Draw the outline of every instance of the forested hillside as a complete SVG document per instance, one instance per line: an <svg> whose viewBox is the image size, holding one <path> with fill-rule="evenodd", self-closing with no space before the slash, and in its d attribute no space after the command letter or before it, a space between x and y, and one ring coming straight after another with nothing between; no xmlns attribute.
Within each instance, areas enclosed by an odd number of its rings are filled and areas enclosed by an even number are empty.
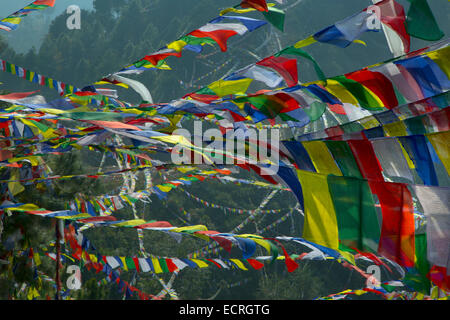
<svg viewBox="0 0 450 320"><path fill-rule="evenodd" d="M238 4L228 0L94 0L82 2L81 30L69 30L66 26L67 14L62 9L75 1L57 1L52 11L30 15L15 34L0 34L0 59L81 88L88 86L151 53L215 18L221 10ZM113 214L119 220L141 219L147 221L167 221L178 227L205 225L208 229L228 233L245 221L239 234L262 234L266 237L284 236L301 237L305 218L296 208L297 200L292 191L271 186L240 183L209 177L173 189L165 200L153 195L141 201L132 198ZM166 103L179 98L256 61L271 55L329 25L367 7L372 1L350 0L286 0L279 8L285 8L286 15L283 32L269 24L243 36L230 38L227 52L221 52L218 46L206 45L201 53L183 52L183 59L167 59L172 70L152 70L129 77L144 83L157 103ZM283 260L274 261L257 270L228 269L210 266L206 268L186 268L177 273L172 286L178 299L289 299L310 300L345 290L363 288L367 280L335 259L323 260L298 260L299 268L289 273ZM117 195L125 182L135 181L133 191L144 190L149 182L144 169L127 174L72 178L24 184L24 190L16 195L19 203L32 203L52 211L68 209L73 199L89 199L106 195ZM329 78L392 59L383 32L363 34L364 45L356 43L345 49L320 43L305 48ZM67 258L61 269L63 287L68 297L74 299L139 299L139 295L126 291L110 279L106 280L104 270L84 267L81 262ZM7 216L1 236L0 258L6 260L10 258L2 253L29 248L46 248L47 252L55 252L55 220L21 214ZM52 176L90 175L119 169L118 160L94 147L64 153L70 139L53 147L56 151L42 157ZM142 257L137 230L132 228L93 227L83 231L83 236L90 241L90 253L106 256ZM54 283L37 276L26 255L15 260L16 270L7 272L7 265L0 264L0 299L27 298L21 290L22 284L39 288L39 299L54 298L55 292ZM169 232L143 231L143 246L148 254L160 257L186 257L209 244L205 240L183 235L181 240ZM146 294L156 295L162 290L161 281L168 284L173 273L152 274L130 269L121 271L120 278ZM49 102L60 97L54 90L34 84L7 73L0 72L1 93L37 91ZM430 5L441 28L447 35L450 30L448 0L431 0ZM151 171L151 184L156 185L188 175L172 168ZM81 290L66 290L65 283L69 276L66 269L72 263L81 265ZM311 61L305 59L299 64L299 83L317 80L317 74ZM142 99L134 90L104 85L118 91L121 100L136 104ZM242 259L242 251L234 246L230 253L217 246L209 257ZM233 177L253 181L264 181L256 173L233 166ZM50 277L54 277L55 261L42 254L39 270ZM296 243L285 243L288 254L301 255L310 250ZM382 268L382 281L395 280L401 277L400 271ZM412 49L416 50L431 43L420 39L412 39ZM271 198L261 215L253 213L270 194ZM381 299L378 295L370 293L354 299ZM130 157L121 164L134 164L136 153L129 153ZM62 252L70 256L71 246L62 243ZM260 12L250 12L249 17L264 19ZM257 247L257 256L268 255L262 247ZM0 170L0 180L13 180ZM25 52L29 42L33 43L34 48ZM364 261L359 266L362 271L369 262ZM26 146L18 154L28 154ZM407 7L408 0L397 1ZM30 168L30 175L40 176ZM133 144L125 139L121 145ZM155 160L161 154L154 152Z"/></svg>

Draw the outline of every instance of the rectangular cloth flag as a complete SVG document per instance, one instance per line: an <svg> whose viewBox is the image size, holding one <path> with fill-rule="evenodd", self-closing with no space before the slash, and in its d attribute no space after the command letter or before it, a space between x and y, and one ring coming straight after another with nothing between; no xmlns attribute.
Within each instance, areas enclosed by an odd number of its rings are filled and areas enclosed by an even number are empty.
<svg viewBox="0 0 450 320"><path fill-rule="evenodd" d="M405 28L405 16L403 6L393 0L381 0L383 1L372 0L375 4L366 8L363 10L332 25L327 27L307 38L296 43L293 47L298 48L304 47L316 42L332 44L342 48L349 46L353 42L357 42L366 44L358 38L366 32L373 31L378 32L382 27L386 35L390 49L397 56L410 51L410 39Z"/></svg>
<svg viewBox="0 0 450 320"><path fill-rule="evenodd" d="M313 173L301 170L297 170L298 176L303 190L304 206L305 219L302 237L307 240L326 247L337 250L339 247L339 234L336 215L332 198L328 189L327 175Z"/></svg>
<svg viewBox="0 0 450 320"><path fill-rule="evenodd" d="M314 34L312 38L319 42L332 44L344 48L348 46L365 32L372 31L379 31L376 29L371 29L369 21L373 18L374 14L364 11L355 14L328 27Z"/></svg>
<svg viewBox="0 0 450 320"><path fill-rule="evenodd" d="M380 227L373 197L367 181L362 179L321 174L298 170L298 176L303 189L305 219L302 238L320 245L336 250L347 248L357 248L361 250L373 252L377 252L380 235Z"/></svg>
<svg viewBox="0 0 450 320"><path fill-rule="evenodd" d="M376 252L378 248L378 244L380 237L381 224L378 219L374 201L367 181L362 179L347 177L340 177L329 175L327 179L329 189L336 213L340 243L348 247L355 248L363 251Z"/></svg>
<svg viewBox="0 0 450 320"><path fill-rule="evenodd" d="M404 9L402 5L393 0L371 0L379 9L380 16L379 17L382 23L382 28L384 33L390 50L395 57L403 55L410 51L410 37L406 29L406 18Z"/></svg>
<svg viewBox="0 0 450 320"><path fill-rule="evenodd" d="M414 179L408 163L403 154L402 147L399 142L397 138L388 138L386 139L379 139L372 141L372 145L377 158L379 161L385 175L392 180L397 182L401 182L414 183ZM397 179L398 181L394 180Z"/></svg>
<svg viewBox="0 0 450 320"><path fill-rule="evenodd" d="M429 134L426 135L427 139L431 143L439 158L443 164L446 170L448 175L450 175L450 131L444 131L446 132L441 132Z"/></svg>
<svg viewBox="0 0 450 320"><path fill-rule="evenodd" d="M415 185L413 188L422 207L427 220L426 228L427 240L427 257L430 263L437 266L447 268L447 273L450 268L450 188L446 187L436 187Z"/></svg>
<svg viewBox="0 0 450 320"><path fill-rule="evenodd" d="M237 34L241 35L245 34L249 30L246 26L241 24L227 23L209 23L196 30L195 30L188 34L189 35L200 38L205 38L205 37L213 39L219 46L222 52L227 50L227 39Z"/></svg>
<svg viewBox="0 0 450 320"><path fill-rule="evenodd" d="M425 136L415 135L414 136L400 137L399 140L413 162L418 175L423 180L423 184L428 185L432 185L436 186L440 184L439 183L436 172L427 142Z"/></svg>
<svg viewBox="0 0 450 320"><path fill-rule="evenodd" d="M406 184L398 183L392 183L381 181L369 181L369 185L373 194L377 196L379 202L381 207L382 217L382 225L381 234L379 242L378 253L396 262L400 265L406 267L414 267L415 239L415 229L414 212L412 196Z"/></svg>
<svg viewBox="0 0 450 320"><path fill-rule="evenodd" d="M441 39L444 35L443 31L439 27L431 10L426 0L408 0L410 3L410 8L409 8L406 20L406 27L408 34L414 37L430 41L436 41Z"/></svg>
<svg viewBox="0 0 450 320"><path fill-rule="evenodd" d="M324 141L307 141L302 143L303 147L305 148L317 172L325 174L333 174L338 176L342 176L342 174L327 146Z"/></svg>

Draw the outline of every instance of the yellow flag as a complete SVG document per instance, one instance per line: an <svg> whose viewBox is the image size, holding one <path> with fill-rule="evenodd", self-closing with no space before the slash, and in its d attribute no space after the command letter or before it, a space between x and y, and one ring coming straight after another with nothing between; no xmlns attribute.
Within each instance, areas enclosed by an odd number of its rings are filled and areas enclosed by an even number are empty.
<svg viewBox="0 0 450 320"><path fill-rule="evenodd" d="M33 257L34 261L36 266L39 266L41 263L40 256L38 252L34 252Z"/></svg>
<svg viewBox="0 0 450 320"><path fill-rule="evenodd" d="M249 234L243 234L238 236L244 238L249 238L251 239L261 246L265 248L270 255L271 252L271 248L270 243L266 240L262 239L262 237L257 235Z"/></svg>
<svg viewBox="0 0 450 320"><path fill-rule="evenodd" d="M364 128L365 129L370 129L375 127L380 126L380 122L374 117L372 116L368 116L370 117L365 117L358 120L358 123L362 125Z"/></svg>
<svg viewBox="0 0 450 320"><path fill-rule="evenodd" d="M357 107L359 106L358 100L343 86L337 81L331 79L327 79L327 85L325 86L325 90L326 90L336 97L343 103L348 103L353 105Z"/></svg>
<svg viewBox="0 0 450 320"><path fill-rule="evenodd" d="M21 157L9 158L8 161L10 163L14 163L19 161L28 160L31 164L33 166L38 166L39 164L39 158L41 157L35 156L27 156L25 157ZM14 179L17 180L19 179ZM12 178L11 180L13 180Z"/></svg>
<svg viewBox="0 0 450 320"><path fill-rule="evenodd" d="M56 134L55 134L53 129L52 129L48 127L47 129L43 130L34 123L26 119L20 119L23 123L29 126L36 135L39 134L40 134L46 139L54 138L60 136Z"/></svg>
<svg viewBox="0 0 450 320"><path fill-rule="evenodd" d="M195 263L201 268L209 267L208 266L208 264L201 260L197 259L191 259L191 261Z"/></svg>
<svg viewBox="0 0 450 320"><path fill-rule="evenodd" d="M19 183L21 182L9 182L8 184L8 188L12 195L14 196L24 191L26 189ZM10 180L19 180L20 178L18 168L14 168L11 173ZM7 159L10 160L12 159Z"/></svg>
<svg viewBox="0 0 450 320"><path fill-rule="evenodd" d="M120 261L121 259L123 269L126 271L128 271L127 265L125 257L119 257ZM159 267L159 264L158 265Z"/></svg>
<svg viewBox="0 0 450 320"><path fill-rule="evenodd" d="M392 123L386 124L383 127L383 129L387 137L388 136L392 137L399 136L407 136L408 134L407 129L405 125L402 121L397 121Z"/></svg>
<svg viewBox="0 0 450 320"><path fill-rule="evenodd" d="M333 174L339 176L343 176L340 170L328 149L324 141L306 141L302 143L310 157L317 171L317 172L325 174Z"/></svg>
<svg viewBox="0 0 450 320"><path fill-rule="evenodd" d="M247 90L253 79L247 78L236 80L218 80L207 86L220 97L233 94L244 94Z"/></svg>
<svg viewBox="0 0 450 320"><path fill-rule="evenodd" d="M426 134L426 136L432 145L437 154L439 158L443 164L448 174L450 175L450 130L445 132L436 133L430 134Z"/></svg>
<svg viewBox="0 0 450 320"><path fill-rule="evenodd" d="M125 226L135 226L147 223L147 221L140 219L134 219L136 220L131 220L119 223L118 224L114 224L114 226L120 227Z"/></svg>
<svg viewBox="0 0 450 320"><path fill-rule="evenodd" d="M29 300L33 300L33 299L38 297L40 296L39 293L36 288L33 287L29 287L27 294L27 299Z"/></svg>
<svg viewBox="0 0 450 320"><path fill-rule="evenodd" d="M175 51L179 52L188 44L185 41L181 40L177 40L167 45L167 48L175 50Z"/></svg>
<svg viewBox="0 0 450 320"><path fill-rule="evenodd" d="M238 267L239 268L246 271L248 270L240 260L236 259L230 259L230 261L231 261L237 265Z"/></svg>
<svg viewBox="0 0 450 320"><path fill-rule="evenodd" d="M208 230L206 226L202 225L193 225L195 226L191 226L181 227L170 230L172 232L189 232L202 231L206 231Z"/></svg>
<svg viewBox="0 0 450 320"><path fill-rule="evenodd" d="M368 293L367 292L363 290L354 290L354 292L353 290L354 294L359 295L357 296L364 294Z"/></svg>
<svg viewBox="0 0 450 320"><path fill-rule="evenodd" d="M356 265L356 263L355 258L353 254L349 252L340 250L337 250L347 261L354 265Z"/></svg>
<svg viewBox="0 0 450 320"><path fill-rule="evenodd" d="M449 79L450 77L450 62L448 58L450 54L450 47L446 46L444 48L426 53L424 54L426 55L438 65L446 75Z"/></svg>
<svg viewBox="0 0 450 320"><path fill-rule="evenodd" d="M25 204L17 207L7 208L7 210L12 211L35 211L40 209L39 207L33 204Z"/></svg>
<svg viewBox="0 0 450 320"><path fill-rule="evenodd" d="M21 18L19 17L13 17L9 18L5 18L3 21L13 24L19 24L21 20Z"/></svg>
<svg viewBox="0 0 450 320"><path fill-rule="evenodd" d="M71 220L87 218L93 217L90 214L86 213L82 213L77 215L71 216L58 216L55 218L66 220Z"/></svg>
<svg viewBox="0 0 450 320"><path fill-rule="evenodd" d="M162 273L163 271L161 267L158 259L156 258L151 258L155 274L156 273Z"/></svg>
<svg viewBox="0 0 450 320"><path fill-rule="evenodd" d="M305 215L303 234L303 238L314 243L333 249L339 250L338 227L335 210L329 189L326 175L319 174L297 169L297 173L302 186L304 199Z"/></svg>
<svg viewBox="0 0 450 320"><path fill-rule="evenodd" d="M197 169L194 167L186 166L182 166L184 167L177 167L176 169L181 172L184 173L195 170Z"/></svg>
<svg viewBox="0 0 450 320"><path fill-rule="evenodd" d="M159 189L163 192L168 192L173 189L171 188L173 187L168 186L159 185L155 186L159 188L157 189Z"/></svg>
<svg viewBox="0 0 450 320"><path fill-rule="evenodd" d="M92 262L97 263L98 261L97 256L93 254L89 254L89 257Z"/></svg>

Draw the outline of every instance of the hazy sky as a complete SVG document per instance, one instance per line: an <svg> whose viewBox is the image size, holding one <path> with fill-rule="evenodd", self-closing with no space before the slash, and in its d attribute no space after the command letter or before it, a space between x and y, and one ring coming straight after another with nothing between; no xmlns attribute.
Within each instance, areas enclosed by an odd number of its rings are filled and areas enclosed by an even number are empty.
<svg viewBox="0 0 450 320"><path fill-rule="evenodd" d="M27 52L33 46L38 49L43 38L44 37L51 22L55 17L66 11L68 5L78 5L83 9L92 9L94 0L56 0L54 7L41 12L31 13L35 18L24 20L17 31L11 32L0 31L0 36L2 36L7 40L9 45L17 52ZM448 38L450 27L450 11L442 8L448 8L450 2L446 0L430 0L428 1L439 25ZM33 2L35 0L0 0L0 19L1 19ZM397 2L404 6L406 13L410 5L407 0L397 0ZM362 4L370 5L373 0L359 0L362 8ZM355 1L339 0L343 6L353 3ZM286 5L296 2L298 0L284 0ZM314 2L318 0L302 0L306 2ZM30 34L34 34L36 38L30 38ZM40 22L38 27L35 27L37 21ZM150 3L152 0L144 0ZM329 24L336 21L328 21ZM187 0L178 0L182 2ZM237 1L229 1L232 3ZM339 19L346 18L344 16ZM213 2L216 0L209 0Z"/></svg>
<svg viewBox="0 0 450 320"><path fill-rule="evenodd" d="M0 15L2 18L22 8L28 4L32 2L33 1L27 0L0 0L1 3L0 8Z"/></svg>

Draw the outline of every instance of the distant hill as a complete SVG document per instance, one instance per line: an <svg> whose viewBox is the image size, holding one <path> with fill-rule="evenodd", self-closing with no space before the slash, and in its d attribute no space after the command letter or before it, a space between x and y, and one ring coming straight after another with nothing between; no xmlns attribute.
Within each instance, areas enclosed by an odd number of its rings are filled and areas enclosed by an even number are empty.
<svg viewBox="0 0 450 320"><path fill-rule="evenodd" d="M18 30L10 33L0 31L0 35L18 55L4 49L1 58L62 81L81 87L91 83L110 73L114 72L206 23L219 14L220 10L235 4L240 0L57 0L55 7L31 15L24 19ZM243 36L230 39L227 52L220 52L216 46L207 46L199 59L191 52L183 52L183 59L169 59L172 72L150 71L135 77L150 89L155 101L165 102L178 98L231 72L272 54L283 48L359 11L371 4L372 0L343 0L338 2L334 0L286 0L281 7L286 8L285 31L281 32L269 25ZM324 44L316 44L305 48L318 62L328 77L356 70L391 58L383 32L364 34L361 40L367 42L367 47L356 44L344 49ZM437 21L447 37L450 31L448 0L434 0L429 2ZM68 30L66 26L67 15L65 11L67 6L75 3L85 10L82 14L82 30ZM0 75L5 89L24 90L36 90L36 85L29 84L10 75ZM300 82L316 81L316 75L310 63L302 61L299 71ZM139 98L133 91L118 88L122 99L137 103ZM430 42L412 38L412 51L427 46ZM397 0L408 12L409 0ZM259 13L247 14L257 19L264 19ZM54 94L49 89L38 87L44 93ZM28 52L33 47L37 50Z"/></svg>
<svg viewBox="0 0 450 320"><path fill-rule="evenodd" d="M54 7L45 10L41 12L32 14L22 21L18 29L13 32L2 32L9 46L18 53L25 53L34 47L37 51L40 47L44 38L48 32L52 20L59 15L65 12L68 6L74 4L78 5L82 9L90 10L93 9L93 0L57 0ZM2 3L0 7L0 19L1 19L33 2L33 0L15 0L6 3Z"/></svg>

